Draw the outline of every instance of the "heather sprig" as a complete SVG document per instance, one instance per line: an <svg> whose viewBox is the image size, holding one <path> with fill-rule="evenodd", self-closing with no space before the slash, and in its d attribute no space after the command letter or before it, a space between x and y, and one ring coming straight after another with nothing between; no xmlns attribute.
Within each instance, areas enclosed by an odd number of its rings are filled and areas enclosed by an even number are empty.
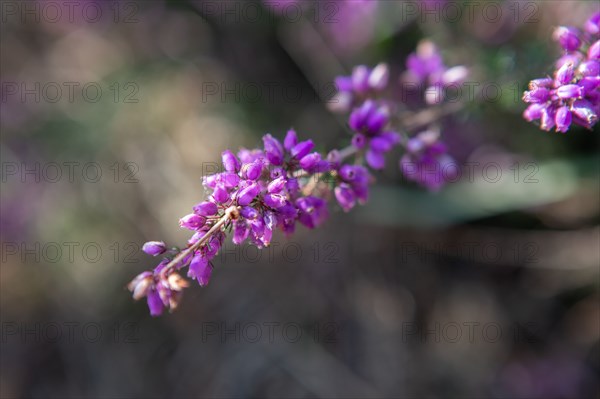
<svg viewBox="0 0 600 399"><path fill-rule="evenodd" d="M554 128L558 132L567 133L572 123L590 129L596 124L600 110L600 13L595 13L585 24L583 30L572 27L560 26L553 31L553 38L564 51L555 64L555 70L552 77L548 76L532 80L529 84L529 90L524 92L523 101L530 104L524 112L523 117L528 121L539 121L541 129L548 131Z"/></svg>
<svg viewBox="0 0 600 399"><path fill-rule="evenodd" d="M386 90L393 89L389 83L390 73L387 64L380 64L372 69L365 66L355 67L351 76L341 76L336 79L339 90L334 111L349 113L348 125L352 132L349 147L331 150L327 155L314 150L315 146L311 139L301 140L294 129L289 130L282 141L270 134L263 136L263 148L248 149L242 148L235 154L229 150L222 151L222 171L203 178L203 185L207 193L206 199L192 207L193 212L179 219L180 227L191 230L193 234L184 249L170 248L161 241L150 241L143 246L144 251L153 256L164 255L155 270L142 272L127 285L135 299L146 298L152 316L160 315L166 309L173 311L179 305L183 291L190 283L179 274L187 266L187 277L197 281L200 286L208 285L214 268L212 261L222 246L227 235L231 235L233 244L240 245L247 241L260 248L269 246L276 229L290 236L299 224L313 230L328 218L330 200L335 199L343 211L348 212L358 204L366 204L369 198L369 187L374 179L370 170L379 170L385 167L386 154L399 146L405 151L399 162L400 169L408 178L432 190L438 190L445 182L440 166L453 162L438 134L422 133L434 131L438 119L457 109L455 103L446 108L436 102L410 113L410 118L396 116L394 102L383 97ZM416 54L409 57L408 69L442 88L450 81L446 76L462 77L466 71L465 67L445 68L435 46L422 44ZM438 169L432 174L417 170L424 167ZM427 48L428 59L424 58L423 48Z"/></svg>

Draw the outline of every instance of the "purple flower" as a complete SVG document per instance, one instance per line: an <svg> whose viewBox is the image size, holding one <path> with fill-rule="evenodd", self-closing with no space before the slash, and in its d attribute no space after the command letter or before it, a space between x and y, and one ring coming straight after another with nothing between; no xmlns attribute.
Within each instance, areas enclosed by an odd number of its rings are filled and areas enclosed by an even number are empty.
<svg viewBox="0 0 600 399"><path fill-rule="evenodd" d="M447 150L445 145L439 141L439 133L432 131L424 131L409 140L406 146L407 151L400 160L400 168L403 174L407 179L415 182L423 186L432 191L437 191L448 181L457 178L458 169L456 164L452 158L447 154Z"/></svg>
<svg viewBox="0 0 600 399"><path fill-rule="evenodd" d="M292 149L297 143L298 142L297 137L295 130L292 129L288 130L288 131L284 140L284 147L286 151L290 152Z"/></svg>
<svg viewBox="0 0 600 399"><path fill-rule="evenodd" d="M600 12L596 12L588 21L587 20L584 26L586 32L591 35L596 35L600 34Z"/></svg>
<svg viewBox="0 0 600 399"><path fill-rule="evenodd" d="M250 185L243 189L238 193L237 200L238 204L242 206L246 206L250 204L256 197L260 191L260 186L254 182L250 184Z"/></svg>
<svg viewBox="0 0 600 399"><path fill-rule="evenodd" d="M438 104L445 100L446 89L464 82L469 72L467 68L463 66L456 66L448 69L444 64L440 53L434 43L428 40L424 40L419 43L415 53L410 54L406 62L407 71L404 77L404 82L412 84L406 86L406 90L413 91L416 89L421 90L425 87L424 94L425 102L430 105ZM416 83L417 87L413 87Z"/></svg>
<svg viewBox="0 0 600 399"><path fill-rule="evenodd" d="M155 317L161 315L164 309L164 305L162 300L158 292L154 287L147 293L147 301L148 307L150 311L151 316Z"/></svg>
<svg viewBox="0 0 600 399"><path fill-rule="evenodd" d="M329 104L330 109L336 112L346 112L350 110L352 106L357 104L373 93L381 92L387 87L389 79L389 67L385 64L381 63L371 69L364 65L355 66L350 76L338 76L335 81L338 92Z"/></svg>
<svg viewBox="0 0 600 399"><path fill-rule="evenodd" d="M422 83L426 82L432 85L439 83L442 76L446 69L441 56L437 48L433 42L425 40L420 42L415 53L410 54L406 62L407 69L409 73L409 79L418 83Z"/></svg>
<svg viewBox="0 0 600 399"><path fill-rule="evenodd" d="M180 227L185 228L192 230L196 230L201 227L205 224L206 220L205 218L199 215L195 214L189 214L180 219L179 223Z"/></svg>
<svg viewBox="0 0 600 399"><path fill-rule="evenodd" d="M563 49L568 52L576 51L580 47L582 42L580 38L580 34L575 28L560 26L553 31L553 39L558 42Z"/></svg>
<svg viewBox="0 0 600 399"><path fill-rule="evenodd" d="M142 248L144 252L145 252L150 255L155 256L156 256L165 252L166 250L166 246L164 242L160 241L149 241L144 244Z"/></svg>
<svg viewBox="0 0 600 399"><path fill-rule="evenodd" d="M314 144L312 140L307 140L299 143L293 146L290 152L293 158L300 159L307 155L314 147Z"/></svg>
<svg viewBox="0 0 600 399"><path fill-rule="evenodd" d="M237 173L239 170L240 166L239 162L233 153L229 150L226 150L222 152L222 162L224 167L227 172Z"/></svg>
<svg viewBox="0 0 600 399"><path fill-rule="evenodd" d="M242 176L249 180L257 180L261 176L264 165L261 159L259 159L252 162L243 164L241 170Z"/></svg>
<svg viewBox="0 0 600 399"><path fill-rule="evenodd" d="M355 205L356 201L356 197L350 185L346 183L342 183L336 187L334 191L336 199L345 212L347 212L352 209Z"/></svg>
<svg viewBox="0 0 600 399"><path fill-rule="evenodd" d="M279 166L283 163L283 158L284 154L283 152L283 148L280 142L269 134L263 136L264 149L265 155L266 153L267 158L271 164Z"/></svg>
<svg viewBox="0 0 600 399"><path fill-rule="evenodd" d="M529 90L523 94L523 101L530 104L523 113L524 119L528 121L540 120L540 128L547 131L555 128L557 132L566 133L572 124L579 125L589 129L596 123L600 109L600 64L597 60L600 55L600 44L597 27L600 13L596 13L588 21L585 26L585 34L572 27L557 27L553 34L553 39L558 42L565 52L555 64L557 69L554 74L554 79L546 78L531 80ZM584 43L592 43L586 51Z"/></svg>
<svg viewBox="0 0 600 399"><path fill-rule="evenodd" d="M197 280L200 286L206 286L209 282L211 275L212 271L212 267L208 259L201 253L197 253L193 258L188 269L188 277L192 278Z"/></svg>
<svg viewBox="0 0 600 399"><path fill-rule="evenodd" d="M218 208L216 204L212 202L208 201L204 201L194 206L193 209L195 213L201 216L210 216L214 215L218 212Z"/></svg>
<svg viewBox="0 0 600 399"><path fill-rule="evenodd" d="M374 169L382 169L385 164L384 154L392 149L394 145L399 142L399 135L394 131L383 131L389 121L389 113L386 107L378 107L375 102L371 100L367 100L362 106L354 110L350 116L349 123L350 127L357 132L353 137L352 142L353 146L358 149L362 149L367 146L366 157L367 163Z"/></svg>

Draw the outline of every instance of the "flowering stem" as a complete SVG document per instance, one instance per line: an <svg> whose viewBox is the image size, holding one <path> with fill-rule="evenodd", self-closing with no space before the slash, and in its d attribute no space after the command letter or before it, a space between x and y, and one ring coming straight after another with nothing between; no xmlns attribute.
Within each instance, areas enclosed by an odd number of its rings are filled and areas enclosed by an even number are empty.
<svg viewBox="0 0 600 399"><path fill-rule="evenodd" d="M191 253L200 247L217 231L228 221L231 219L232 220L237 218L239 207L235 206L230 206L232 207L227 208L224 215L209 229L203 237L193 244L184 250L183 250L171 261L164 267L162 272L165 273L176 265L184 259Z"/></svg>

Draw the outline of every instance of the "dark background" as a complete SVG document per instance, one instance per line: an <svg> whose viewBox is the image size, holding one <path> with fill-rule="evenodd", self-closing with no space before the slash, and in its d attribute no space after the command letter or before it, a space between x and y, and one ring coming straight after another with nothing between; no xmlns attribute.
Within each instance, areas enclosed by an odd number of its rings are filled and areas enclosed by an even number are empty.
<svg viewBox="0 0 600 399"><path fill-rule="evenodd" d="M168 1L76 2L71 15L65 2L1 2L1 217L2 223L0 397L133 397L381 397L598 398L600 310L599 305L599 185L598 132L574 127L566 134L544 132L522 119L521 94L529 80L551 72L558 51L550 36L555 25L581 25L599 5L585 1L495 2L502 15L481 5L472 14L457 18L447 2L353 1L280 1L279 6L241 1L207 2ZM465 177L434 195L402 180L397 167L398 152L389 156L386 170L378 175L369 204L346 215L333 205L329 222L316 231L299 230L290 241L278 234L269 250L225 245L208 288L189 287L178 312L151 319L144 303L131 301L126 282L156 262L139 249L147 239L182 244L189 236L176 222L204 197L200 177L213 171L223 149L258 146L264 132L281 138L291 125L325 151L350 141L345 119L328 111L334 76L349 73L354 65L389 62L395 86L407 56L423 37L438 43L448 65L469 65L472 82L500 87L500 96L473 100L454 117L444 121L443 134L459 162L479 162L471 178ZM500 176L485 168L489 163L499 166Z"/></svg>

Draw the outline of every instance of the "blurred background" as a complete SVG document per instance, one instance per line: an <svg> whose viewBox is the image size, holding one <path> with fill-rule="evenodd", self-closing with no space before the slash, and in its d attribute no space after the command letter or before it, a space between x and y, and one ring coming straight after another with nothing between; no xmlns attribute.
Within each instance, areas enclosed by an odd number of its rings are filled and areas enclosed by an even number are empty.
<svg viewBox="0 0 600 399"><path fill-rule="evenodd" d="M600 6L590 1L534 1L476 2L469 12L463 1L92 1L2 1L1 5L1 146L0 397L18 397L290 397L373 397L598 398L600 369L599 244L600 202L598 132L574 127L566 134L542 131L522 119L521 95L528 81L550 72L559 52L550 35L556 25L581 25ZM388 62L395 77L403 71L406 57L424 37L438 43L447 65L469 65L472 82L499 88L500 95L468 100L466 108L444 121L443 134L456 160L473 165L472 174L431 195L400 177L395 152L378 178L369 204L346 214L332 205L330 221L316 231L299 230L291 240L277 234L270 250L225 245L208 288L191 285L177 312L152 319L144 302L134 302L125 286L135 275L156 265L140 248L148 239L181 245L189 236L176 222L204 197L200 177L216 170L223 149L259 146L264 132L281 138L291 126L325 151L350 141L345 118L328 111L335 75L348 74L354 65Z"/></svg>

